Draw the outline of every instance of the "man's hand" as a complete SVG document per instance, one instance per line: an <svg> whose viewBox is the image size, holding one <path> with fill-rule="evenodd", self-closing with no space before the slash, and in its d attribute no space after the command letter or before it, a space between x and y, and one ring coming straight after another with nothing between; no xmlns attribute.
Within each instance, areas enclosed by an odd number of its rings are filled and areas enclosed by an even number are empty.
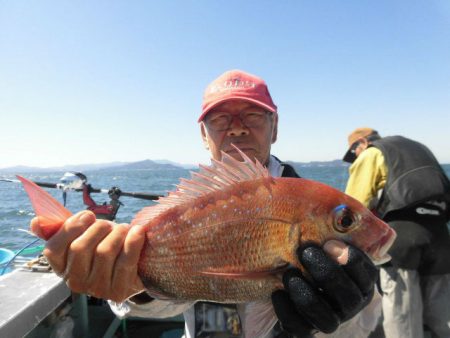
<svg viewBox="0 0 450 338"><path fill-rule="evenodd" d="M117 224L104 220L96 220L94 214L89 211L83 211L71 217L66 221L58 232L49 239L43 252L56 274L64 278L69 288L78 293L85 293L96 297L120 302L145 289L137 273L137 267L140 253L144 243L145 235L144 228L140 226L131 227L127 224ZM31 222L31 230L40 237L41 231L39 223L39 217L35 217Z"/></svg>
<svg viewBox="0 0 450 338"><path fill-rule="evenodd" d="M290 333L303 337L311 336L312 332L319 330L325 333L330 333L335 331L341 323L353 317L369 303L373 296L375 283L378 277L377 269L366 255L356 248L339 241L332 240L325 243L323 249L315 245L299 248L297 252L298 258L305 270L304 275L299 269L290 269L284 273L283 278L284 290L275 291L272 295L274 309L283 328Z"/></svg>

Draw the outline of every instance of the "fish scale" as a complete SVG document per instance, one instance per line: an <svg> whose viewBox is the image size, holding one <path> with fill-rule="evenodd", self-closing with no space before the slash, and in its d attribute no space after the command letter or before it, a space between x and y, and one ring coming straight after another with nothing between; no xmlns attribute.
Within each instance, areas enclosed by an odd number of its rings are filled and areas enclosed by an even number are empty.
<svg viewBox="0 0 450 338"><path fill-rule="evenodd" d="M244 272L249 270L265 268L269 269L273 268L272 263L280 257L280 245L270 245L274 233L279 231L277 225L258 221L240 222L226 223L221 232L216 230L213 234L203 233L181 242L177 240L170 242L158 243L154 246L148 246L149 250L142 253L147 258L142 261L142 275L152 277L148 280L143 278L144 283L151 285L159 285L164 293L171 294L193 294L201 292L205 284L210 285L211 276L195 275L195 271L206 272L211 268L223 268L223 272ZM234 290L223 293L223 286L217 286L212 289L213 294L202 295L208 299L217 299L223 301L227 299L234 299L242 294L248 299L255 299L254 281L247 283L237 280L226 280L226 284ZM168 269L173 269L177 266L177 278L165 278L171 284L165 285L162 281L168 274ZM172 283L172 280L180 278L187 281L186 284ZM160 256L159 252L172 253L171 255L164 254ZM195 289L187 292L186 287ZM266 231L262 232L260 227L265 227ZM216 277L215 283L221 282ZM190 278L196 283L189 283ZM162 245L165 250L159 251ZM241 255L242 251L246 252L246 255ZM229 252L229 255L224 255L224 252ZM216 238L210 238L212 234ZM244 285L245 289L238 285ZM260 292L259 287L255 290ZM215 244L211 248L211 243ZM240 295L235 295L236 291Z"/></svg>
<svg viewBox="0 0 450 338"><path fill-rule="evenodd" d="M281 285L278 278L267 278L267 275L249 280L207 276L201 274L219 270L223 273L245 273L249 271L273 271L287 262L281 258L288 256L285 251L293 245L289 241L292 224L286 221L273 220L272 195L267 185L255 180L251 185L247 184L246 190L239 186L240 195L230 192L227 200L216 200L210 196L196 202L203 207L186 206L186 211L181 213L180 220L189 219L190 223L181 221L178 226L173 226L177 221L172 219L172 226L166 227L166 232L179 228L183 228L184 239L178 233L171 239L169 235L164 241L155 240L154 234L149 235L147 246L143 252L140 267L142 276L152 276L148 280L144 277L143 282L149 286L158 285L160 293L169 294L183 294L183 297L197 297L200 290L204 298L224 302L228 300L235 302L237 298L242 301L267 298L273 290ZM171 278L164 278L173 266L177 267L177 277L188 281L185 283L173 283ZM280 208L282 214L289 215L287 211ZM204 205L204 200L209 200L208 204ZM210 293L205 295L205 288ZM204 224L200 227L196 227L200 223ZM162 257L159 253L165 253Z"/></svg>

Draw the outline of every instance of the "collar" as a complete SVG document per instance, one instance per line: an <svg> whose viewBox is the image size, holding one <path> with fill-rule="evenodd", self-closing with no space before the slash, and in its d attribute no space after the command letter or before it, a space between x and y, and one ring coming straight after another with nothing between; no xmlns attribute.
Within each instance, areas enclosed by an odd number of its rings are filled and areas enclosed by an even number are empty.
<svg viewBox="0 0 450 338"><path fill-rule="evenodd" d="M268 166L267 167L272 177L281 177L283 172L284 167L280 164L280 163L274 156L270 155L269 162Z"/></svg>

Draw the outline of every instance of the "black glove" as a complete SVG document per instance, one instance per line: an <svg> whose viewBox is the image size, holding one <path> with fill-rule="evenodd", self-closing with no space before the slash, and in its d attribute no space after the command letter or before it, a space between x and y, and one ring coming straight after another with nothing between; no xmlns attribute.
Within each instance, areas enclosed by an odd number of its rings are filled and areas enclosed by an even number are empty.
<svg viewBox="0 0 450 338"><path fill-rule="evenodd" d="M334 332L341 323L353 317L369 303L373 296L375 284L378 278L378 270L364 253L349 244L349 256L347 264L340 265L330 258L320 247L313 245L297 249L297 257L309 275L303 275L301 271L293 268L286 271L283 276L283 283L286 290L277 290L272 295L272 300L275 312L284 330L299 337L309 337L317 330L327 333Z"/></svg>

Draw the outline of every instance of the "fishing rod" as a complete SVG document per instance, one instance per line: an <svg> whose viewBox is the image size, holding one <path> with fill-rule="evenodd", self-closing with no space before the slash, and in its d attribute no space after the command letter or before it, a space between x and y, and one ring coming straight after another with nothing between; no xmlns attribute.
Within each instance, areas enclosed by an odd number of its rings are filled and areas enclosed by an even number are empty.
<svg viewBox="0 0 450 338"><path fill-rule="evenodd" d="M117 187L113 187L109 189L93 188L87 181L87 177L83 173L70 171L65 173L60 179L58 183L54 183L34 181L38 186L49 188L53 188L62 190L63 205L66 206L67 194L70 191L77 191L82 192L83 203L87 206L87 210L93 211L97 218L112 220L114 220L118 210L124 204L118 199L123 196L147 200L156 200L163 196L162 195L152 194L141 192L127 192L123 191ZM91 193L107 193L110 199L109 203L105 202L103 204L99 204L91 197ZM0 181L12 182L16 182L20 183L20 180L1 178Z"/></svg>
<svg viewBox="0 0 450 338"><path fill-rule="evenodd" d="M39 186L47 188L53 188L63 190L68 190L81 192L84 189L81 187L73 187L69 184L61 183L50 183L48 182L32 181ZM150 194L142 192L125 192L120 189L120 196L124 196L147 200L156 200L164 196L162 195L154 194ZM92 193L106 193L106 194L110 193L111 189L93 188L92 186L89 191ZM20 183L20 181L16 179L12 179L0 178L0 181L18 183Z"/></svg>
<svg viewBox="0 0 450 338"><path fill-rule="evenodd" d="M51 188L63 189L64 188L64 184L58 183L50 183L44 182L32 181L36 184L42 187ZM0 178L0 181L16 183L21 183L19 180L15 179L10 179Z"/></svg>
<svg viewBox="0 0 450 338"><path fill-rule="evenodd" d="M106 219L112 221L114 221L120 206L124 204L118 199L123 196L147 200L158 200L163 195L145 193L143 192L125 192L116 187L112 187L111 189L93 188L90 184L87 183L87 177L83 173L77 172L66 172L61 178L59 183L42 182L38 181L32 181L37 185L46 188L50 188L62 190L64 207L66 204L67 191L77 191L83 193L83 202L87 207L87 209L92 211L98 219ZM38 238L25 246L17 252L15 254L4 266L0 267L0 275L3 275L11 264L16 258L20 254L41 239ZM90 196L91 193L106 193L110 198L110 203L97 204ZM0 178L0 182L22 183L16 179Z"/></svg>

